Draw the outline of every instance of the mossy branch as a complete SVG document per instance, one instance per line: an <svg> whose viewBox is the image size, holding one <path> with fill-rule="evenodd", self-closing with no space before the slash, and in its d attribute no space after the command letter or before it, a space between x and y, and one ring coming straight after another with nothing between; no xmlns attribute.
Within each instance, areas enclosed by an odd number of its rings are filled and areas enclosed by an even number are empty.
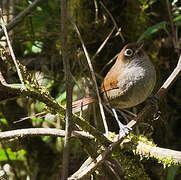
<svg viewBox="0 0 181 180"><path fill-rule="evenodd" d="M20 84L8 84L3 76L3 75L0 71L0 88L4 89L6 91L13 92L18 94L22 96L33 98L45 103L51 113L57 113L60 115L61 119L64 119L66 110L64 106L60 105L49 93L44 87L40 86L36 80L26 71L26 67L24 66L19 62L18 62L25 84L25 88ZM74 113L72 119L74 124L78 126L80 129L93 135L98 142L106 146L110 144L110 142L102 133L92 126L84 119L80 117L75 114ZM0 61L4 61L7 63L11 63L9 64L13 67L12 61L9 56L7 52L2 48L1 47Z"/></svg>

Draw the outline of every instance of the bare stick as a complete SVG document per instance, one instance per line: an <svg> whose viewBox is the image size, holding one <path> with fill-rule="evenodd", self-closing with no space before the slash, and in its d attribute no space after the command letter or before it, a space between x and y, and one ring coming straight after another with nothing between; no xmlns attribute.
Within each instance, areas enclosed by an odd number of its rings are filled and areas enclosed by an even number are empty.
<svg viewBox="0 0 181 180"><path fill-rule="evenodd" d="M107 66L108 66L118 57L119 53L117 54L110 60L109 61L105 66L104 64L104 66L100 72L101 73L104 71Z"/></svg>
<svg viewBox="0 0 181 180"><path fill-rule="evenodd" d="M54 128L28 128L24 129L12 130L10 131L0 132L0 140L5 140L15 138L27 136L38 136L36 135L45 136L51 136L64 137L65 135L65 131L63 130L58 129ZM72 136L79 137L83 137L92 139L94 137L88 133L87 133L83 131L73 131L72 134Z"/></svg>
<svg viewBox="0 0 181 180"><path fill-rule="evenodd" d="M106 135L108 135L108 128L106 120L105 115L103 108L103 106L101 102L101 98L99 94L99 91L97 83L96 78L92 64L89 56L85 45L80 33L78 28L71 16L69 14L69 18L74 28L77 33L78 36L80 40L85 54L90 70L93 81L95 86L98 99L100 110L102 117L105 130Z"/></svg>
<svg viewBox="0 0 181 180"><path fill-rule="evenodd" d="M164 83L157 93L156 94L155 96L159 99L163 97L166 93L168 90L177 79L180 75L181 73L181 55L180 55L176 68L174 70Z"/></svg>
<svg viewBox="0 0 181 180"><path fill-rule="evenodd" d="M94 55L91 59L92 60L98 55L105 45L111 36L114 31L115 27L115 25L109 34L101 45L98 49Z"/></svg>
<svg viewBox="0 0 181 180"><path fill-rule="evenodd" d="M95 12L95 23L98 23L98 5L97 0L94 0Z"/></svg>
<svg viewBox="0 0 181 180"><path fill-rule="evenodd" d="M171 27L172 35L172 39L174 47L175 48L178 55L179 55L179 50L178 45L176 32L174 23L171 10L170 5L170 4L169 0L166 0L167 9L168 11L169 19Z"/></svg>
<svg viewBox="0 0 181 180"><path fill-rule="evenodd" d="M62 0L61 3L61 34L62 52L62 57L65 71L66 83L66 121L65 132L66 130L64 145L63 154L62 167L61 180L66 180L68 176L69 163L70 151L70 141L72 130L72 77L70 71L70 67L68 55L67 42L67 36L68 32L67 23L67 2L66 0Z"/></svg>
<svg viewBox="0 0 181 180"><path fill-rule="evenodd" d="M5 24L5 22L3 16L2 11L0 8L1 22L2 24L1 25L5 34L7 41L10 52L14 63L18 74L20 80L22 84L23 86L24 84L23 79L20 69L16 60L16 58L10 42L9 38ZM25 89L25 86L24 87Z"/></svg>
<svg viewBox="0 0 181 180"><path fill-rule="evenodd" d="M25 9L14 18L13 19L10 23L8 23L6 27L7 29L7 31L9 31L15 27L20 21L21 23L21 20L33 11L42 0L36 0L31 3L33 4L31 4ZM2 29L0 32L0 38L4 35L4 31Z"/></svg>
<svg viewBox="0 0 181 180"><path fill-rule="evenodd" d="M42 111L44 112L40 112L36 114L29 116L19 119L20 120L13 121L13 123L18 123L24 121L28 119L31 119L41 115L41 118L45 116L47 113L48 112ZM2 77L1 72L0 73L0 77Z"/></svg>
<svg viewBox="0 0 181 180"><path fill-rule="evenodd" d="M121 28L119 28L114 18L110 12L103 3L102 1L99 1L102 6L103 7L110 17L113 23L117 30L117 32L120 36L122 40L123 43L125 40L121 32Z"/></svg>

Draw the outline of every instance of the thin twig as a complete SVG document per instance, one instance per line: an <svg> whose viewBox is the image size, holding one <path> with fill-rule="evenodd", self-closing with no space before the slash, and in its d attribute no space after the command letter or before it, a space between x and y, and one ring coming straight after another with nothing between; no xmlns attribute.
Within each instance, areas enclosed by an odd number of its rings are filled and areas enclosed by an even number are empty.
<svg viewBox="0 0 181 180"><path fill-rule="evenodd" d="M106 135L108 135L108 128L106 120L104 111L103 106L101 102L101 98L99 94L99 91L95 75L93 67L89 56L85 45L80 33L78 28L76 24L70 15L68 15L69 19L71 22L74 28L77 33L78 36L80 40L85 54L90 70L93 81L96 89L96 93L98 98L98 102L99 104L100 110L102 117L105 130Z"/></svg>
<svg viewBox="0 0 181 180"><path fill-rule="evenodd" d="M122 180L124 178L124 174L122 166L119 161L119 160L112 158L107 158L104 163L110 170L114 175L117 180Z"/></svg>
<svg viewBox="0 0 181 180"><path fill-rule="evenodd" d="M94 60L97 55L98 55L105 45L111 36L114 31L115 27L116 26L114 26L111 31L108 35L104 41L98 49L94 55L91 59L92 60Z"/></svg>
<svg viewBox="0 0 181 180"><path fill-rule="evenodd" d="M105 66L104 64L104 66L100 72L100 75L105 69L106 67L107 69L107 65L108 66L118 57L119 53L117 54L110 60L109 61Z"/></svg>
<svg viewBox="0 0 181 180"><path fill-rule="evenodd" d="M17 123L30 119L34 118L38 116L40 117L41 114L41 118L45 116L47 113L48 112L42 111L44 112L40 112L36 114L29 116L19 119L20 120L13 121L13 123ZM1 76L1 75L0 74L0 76Z"/></svg>
<svg viewBox="0 0 181 180"><path fill-rule="evenodd" d="M71 151L70 145L71 147L70 141L72 130L72 77L70 71L70 65L68 56L67 39L68 30L67 25L67 2L66 0L62 0L61 3L61 34L62 52L62 57L64 66L66 82L66 120L65 133L66 131L65 137L63 153L62 168L61 176L61 180L66 180L68 176L69 165L70 149Z"/></svg>
<svg viewBox="0 0 181 180"><path fill-rule="evenodd" d="M169 19L171 27L172 35L172 39L174 47L178 55L179 55L178 41L177 37L174 23L171 10L170 4L169 0L166 0L167 9L168 11Z"/></svg>
<svg viewBox="0 0 181 180"><path fill-rule="evenodd" d="M177 79L181 74L181 55L180 55L176 68L174 70L164 83L157 93L156 94L155 96L159 99L163 97L166 93L168 90Z"/></svg>
<svg viewBox="0 0 181 180"><path fill-rule="evenodd" d="M98 23L98 5L97 0L94 0L95 12L95 23Z"/></svg>
<svg viewBox="0 0 181 180"><path fill-rule="evenodd" d="M33 4L31 4L25 9L14 18L13 19L10 23L8 23L6 27L7 29L7 31L9 31L15 27L20 21L21 23L21 20L29 14L33 12L32 11L37 7L37 5L42 1L44 0L36 0L31 3ZM4 35L4 31L2 29L0 32L0 38Z"/></svg>
<svg viewBox="0 0 181 180"><path fill-rule="evenodd" d="M1 7L0 10L1 22L2 24L1 25L5 34L8 45L10 52L12 58L16 68L19 78L21 82L24 87L25 88L22 75L18 64L16 60L16 58L10 42L6 27L2 12Z"/></svg>
<svg viewBox="0 0 181 180"><path fill-rule="evenodd" d="M101 0L99 1L102 6L108 14L110 17L113 23L116 28L117 32L120 36L122 40L122 42L125 42L125 40L121 32L121 28L119 28L114 18L110 12L107 8L103 3Z"/></svg>

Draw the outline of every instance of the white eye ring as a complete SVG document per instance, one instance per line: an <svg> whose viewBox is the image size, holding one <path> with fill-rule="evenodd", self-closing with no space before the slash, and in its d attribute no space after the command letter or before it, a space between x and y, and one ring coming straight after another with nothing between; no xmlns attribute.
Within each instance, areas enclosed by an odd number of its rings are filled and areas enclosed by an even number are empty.
<svg viewBox="0 0 181 180"><path fill-rule="evenodd" d="M129 49L126 49L124 53L125 56L129 57L133 55L133 50Z"/></svg>

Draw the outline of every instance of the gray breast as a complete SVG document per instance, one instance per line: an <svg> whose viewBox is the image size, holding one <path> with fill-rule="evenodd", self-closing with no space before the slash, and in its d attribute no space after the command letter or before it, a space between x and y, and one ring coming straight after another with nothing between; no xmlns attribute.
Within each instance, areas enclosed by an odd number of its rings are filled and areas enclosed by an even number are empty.
<svg viewBox="0 0 181 180"><path fill-rule="evenodd" d="M143 61L139 59L139 61L133 61L128 64L128 66L121 74L118 78L118 89L114 89L106 93L106 97L105 99L110 102L108 103L112 106L116 108L120 108L120 109L132 107L143 102L151 93L154 87L156 80L156 73L154 67L148 58L147 58L145 62L145 58Z"/></svg>

